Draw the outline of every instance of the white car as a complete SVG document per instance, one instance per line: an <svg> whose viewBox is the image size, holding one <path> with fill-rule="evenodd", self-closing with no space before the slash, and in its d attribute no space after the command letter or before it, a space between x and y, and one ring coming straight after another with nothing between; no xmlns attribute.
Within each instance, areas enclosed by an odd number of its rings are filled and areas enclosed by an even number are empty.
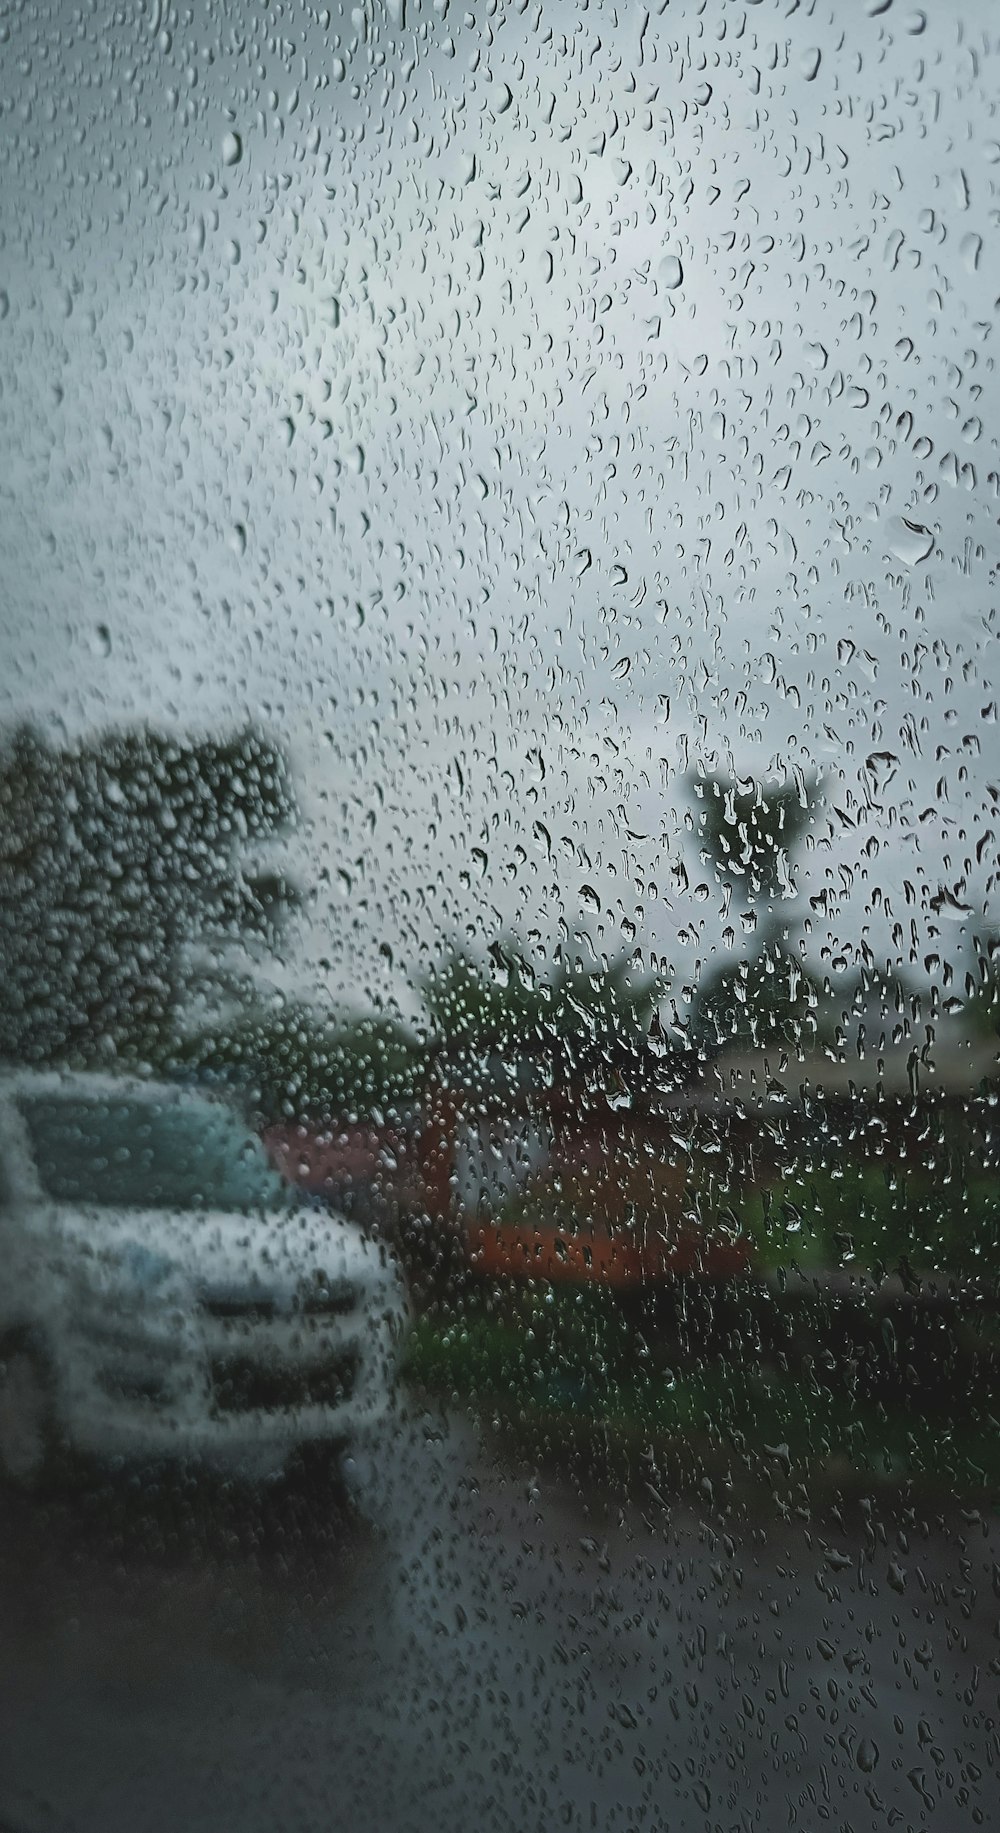
<svg viewBox="0 0 1000 1833"><path fill-rule="evenodd" d="M112 1076L26 1073L0 1077L0 1474L21 1488L42 1488L70 1450L112 1459L194 1459L256 1479L280 1470L296 1449L313 1443L342 1448L370 1428L387 1410L408 1309L397 1269L385 1249L348 1222L294 1193L273 1168L260 1141L225 1104L174 1086Z"/></svg>

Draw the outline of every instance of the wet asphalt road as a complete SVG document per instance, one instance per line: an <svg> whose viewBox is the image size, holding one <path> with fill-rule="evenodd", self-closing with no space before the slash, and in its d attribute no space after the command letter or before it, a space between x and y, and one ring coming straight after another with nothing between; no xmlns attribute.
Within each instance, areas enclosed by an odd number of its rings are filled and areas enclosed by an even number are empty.
<svg viewBox="0 0 1000 1833"><path fill-rule="evenodd" d="M1000 1827L999 1529L957 1511L928 1529L882 1510L806 1521L769 1510L676 1500L640 1472L631 1486L536 1470L482 1440L468 1423L418 1413L398 1425L355 1482L362 1505L345 1513L334 1491L305 1478L258 1501L207 1485L97 1484L45 1513L7 1504L0 1535L0 1818L18 1833L226 1833L252 1829L445 1833L577 1829L806 1830Z"/></svg>

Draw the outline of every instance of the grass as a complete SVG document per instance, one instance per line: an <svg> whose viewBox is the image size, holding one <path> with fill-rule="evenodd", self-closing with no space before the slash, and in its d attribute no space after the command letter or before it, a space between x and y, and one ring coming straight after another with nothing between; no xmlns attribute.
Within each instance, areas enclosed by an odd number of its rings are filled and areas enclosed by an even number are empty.
<svg viewBox="0 0 1000 1833"><path fill-rule="evenodd" d="M698 1205L707 1220L714 1212L730 1219L753 1244L758 1262L767 1269L795 1263L806 1270L854 1265L871 1269L896 1267L904 1259L914 1270L945 1271L961 1276L1000 1277L1000 1178L994 1175L962 1176L946 1168L902 1170L849 1160L841 1166L825 1165L792 1173L771 1189L738 1196L706 1187Z"/></svg>
<svg viewBox="0 0 1000 1833"><path fill-rule="evenodd" d="M541 1288L496 1303L487 1297L469 1302L449 1321L424 1316L416 1325L407 1368L412 1381L530 1430L548 1424L556 1431L600 1426L621 1440L684 1447L702 1462L724 1456L748 1477L793 1475L805 1483L830 1470L880 1482L910 1480L943 1493L974 1493L1000 1486L1000 1422L988 1391L968 1392L962 1404L916 1407L896 1399L860 1395L841 1380L819 1382L810 1369L760 1360L747 1366L719 1353L690 1357L672 1369L629 1324L612 1295L593 1289L573 1293Z"/></svg>

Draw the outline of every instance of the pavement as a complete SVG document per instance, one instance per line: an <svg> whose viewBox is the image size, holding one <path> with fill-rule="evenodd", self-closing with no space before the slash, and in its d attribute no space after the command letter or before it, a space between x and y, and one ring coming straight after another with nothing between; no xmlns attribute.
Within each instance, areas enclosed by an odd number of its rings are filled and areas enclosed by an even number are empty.
<svg viewBox="0 0 1000 1833"><path fill-rule="evenodd" d="M351 1471L352 1506L319 1477L304 1475L261 1496L202 1480L104 1479L45 1509L7 1501L0 1522L0 1824L6 1833L341 1833L547 1833L554 1828L718 1833L995 1828L1000 1730L1000 1521L958 1507L930 1519L900 1503L851 1505L816 1517L794 1491L751 1505L712 1488L674 1496L652 1463L638 1465L627 1482L579 1458L539 1468L463 1416L413 1407Z"/></svg>

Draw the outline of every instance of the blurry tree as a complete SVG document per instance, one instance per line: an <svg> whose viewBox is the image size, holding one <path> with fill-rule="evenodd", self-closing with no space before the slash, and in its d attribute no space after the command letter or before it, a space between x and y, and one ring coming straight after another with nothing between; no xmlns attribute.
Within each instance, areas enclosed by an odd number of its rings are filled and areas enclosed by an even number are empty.
<svg viewBox="0 0 1000 1833"><path fill-rule="evenodd" d="M965 976L963 1012L969 1029L976 1035L984 1037L1000 1036L1000 933L984 929L973 934L971 945L971 962Z"/></svg>
<svg viewBox="0 0 1000 1833"><path fill-rule="evenodd" d="M426 1054L418 1038L397 1021L375 1015L346 1018L323 1013L301 1002L276 1007L249 1005L232 1025L213 1027L185 1042L178 1059L203 1075L213 1075L238 1084L249 1103L265 1123L286 1119L318 1121L399 1117L420 1098L426 1071Z"/></svg>
<svg viewBox="0 0 1000 1833"><path fill-rule="evenodd" d="M584 971L563 965L552 979L539 978L516 941L509 940L493 946L488 964L455 949L430 973L422 988L427 1020L413 1030L398 1020L373 1014L351 1017L323 1012L304 1004L245 1009L231 1026L211 1027L188 1042L181 1055L190 1068L240 1083L266 1119L394 1118L423 1102L431 1070L458 1089L529 1087L559 1078L578 1085L584 1077L626 1071L644 1047L662 988L653 976L636 976L628 957L619 958L603 970Z"/></svg>
<svg viewBox="0 0 1000 1833"><path fill-rule="evenodd" d="M560 959L552 976L538 975L517 939L508 938L491 946L488 965L454 950L424 982L423 995L436 1052L449 1077L461 1084L491 1081L574 1082L616 1073L628 1076L643 1058L665 987L656 975L636 973L631 957L625 954L592 969Z"/></svg>
<svg viewBox="0 0 1000 1833"><path fill-rule="evenodd" d="M791 871L792 856L807 831L821 794L818 778L771 786L756 780L738 780L698 773L690 780L698 808L698 831L703 848L714 865L718 879L746 904L755 908L761 903L796 896Z"/></svg>
<svg viewBox="0 0 1000 1833"><path fill-rule="evenodd" d="M814 1037L823 994L821 984L808 972L799 950L790 943L788 922L774 906L797 896L793 873L794 854L809 829L822 793L817 778L775 784L696 773L691 780L701 846L726 894L725 910L734 899L756 930L757 944L753 954L731 960L704 974L696 990L688 1030L699 1050L714 1052L732 1045L755 1049L779 1042L794 1047Z"/></svg>
<svg viewBox="0 0 1000 1833"><path fill-rule="evenodd" d="M917 989L895 963L888 959L878 963L873 956L862 962L856 971L832 987L824 1010L822 1031L825 1042L852 1055L913 1043L924 1040L922 1024L926 1017L925 1003Z"/></svg>
<svg viewBox="0 0 1000 1833"><path fill-rule="evenodd" d="M142 729L99 734L63 748L50 747L31 727L20 726L0 746L0 1055L26 1062L93 1061L115 1056L162 1062L199 1007L210 1010L226 999L243 998L254 983L252 956L274 952L297 893L281 872L268 867L259 855L288 830L296 814L285 759L273 742L249 728L222 739L189 740Z"/></svg>
<svg viewBox="0 0 1000 1833"><path fill-rule="evenodd" d="M701 977L688 1029L701 1050L712 1052L732 1046L747 1049L759 1049L780 1044L795 1048L816 1034L823 993L821 982L808 971L799 953L782 940L768 936L750 957L740 957Z"/></svg>

